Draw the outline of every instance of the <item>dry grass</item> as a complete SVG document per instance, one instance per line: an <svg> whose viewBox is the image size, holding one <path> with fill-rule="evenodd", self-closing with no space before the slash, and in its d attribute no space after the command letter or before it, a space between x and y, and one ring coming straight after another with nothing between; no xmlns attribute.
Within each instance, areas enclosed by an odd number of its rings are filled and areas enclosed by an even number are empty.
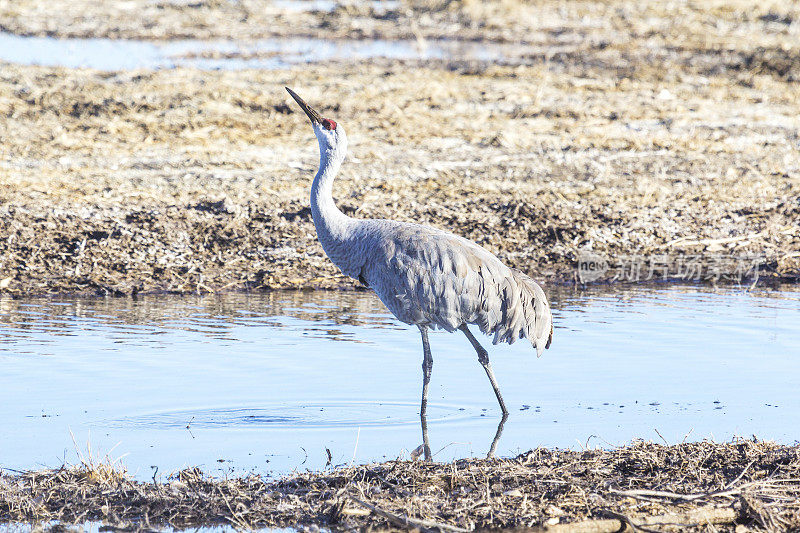
<svg viewBox="0 0 800 533"><path fill-rule="evenodd" d="M800 449L762 442L741 440L726 444L706 442L667 446L643 442L612 450L573 451L536 449L512 459L461 460L446 464L397 461L298 474L272 481L254 476L232 479L212 479L195 469L181 471L165 483L136 482L118 471L115 475L94 476L90 465L11 475L0 475L0 521L60 521L66 524L97 519L116 528L172 526L178 528L229 523L243 529L267 526L321 525L341 530L363 527L453 532L492 528L545 529L560 531L616 531L627 522L651 531L780 531L800 528Z"/></svg>
<svg viewBox="0 0 800 533"><path fill-rule="evenodd" d="M282 88L288 84L347 128L352 152L334 192L345 212L364 217L388 217L434 224L475 240L511 264L535 276L564 281L573 279L578 251L589 248L612 259L632 254L713 255L757 254L767 259L761 274L795 279L800 271L800 71L797 11L790 3L539 2L441 3L417 18L420 38L458 29L459 35L503 39L480 18L505 21L497 31L531 43L530 52L506 66L474 62L343 62L277 71L205 72L187 69L117 73L5 65L0 73L0 232L0 289L16 294L68 292L131 293L145 291L203 292L260 288L352 287L325 258L315 238L306 199L317 156L313 134ZM228 9L248 9L248 2L131 2L103 17L88 14L117 4L69 3L61 10L27 1L0 3L2 26L17 32L132 36L132 13L160 13L155 25L137 23L138 38L169 26L166 37L183 36L179 29L193 20L200 38L217 31L253 37L266 28L343 35L358 28L381 37L397 36L387 28L411 27L379 16L360 4L324 13L300 13L295 25L262 25L258 19L228 17ZM420 14L426 4L412 4L395 11ZM325 17L341 17L332 26Z"/></svg>
<svg viewBox="0 0 800 533"><path fill-rule="evenodd" d="M123 2L97 2L89 0L0 0L0 28L16 34L31 35L157 39L185 38L210 39L252 39L292 36L307 36L331 38L448 38L553 44L616 42L625 44L637 40L653 40L662 44L710 47L733 44L734 49L788 43L796 50L798 26L791 24L800 20L800 8L796 3L779 0L720 0L661 2L654 0L572 0L568 3L549 0L401 0L397 5L358 1L338 1L333 10L293 9L284 5L258 0L198 0L127 0ZM301 7L304 0L298 0L294 6Z"/></svg>

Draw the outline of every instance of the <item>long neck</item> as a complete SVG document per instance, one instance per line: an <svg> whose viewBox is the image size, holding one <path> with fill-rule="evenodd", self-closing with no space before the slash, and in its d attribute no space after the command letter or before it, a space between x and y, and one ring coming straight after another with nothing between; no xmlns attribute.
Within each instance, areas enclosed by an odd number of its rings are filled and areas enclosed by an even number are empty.
<svg viewBox="0 0 800 533"><path fill-rule="evenodd" d="M346 256L345 244L352 231L355 220L347 216L336 207L332 195L332 187L334 179L344 159L344 150L338 150L328 147L324 148L320 146L320 167L314 179L311 190L311 210L318 237L326 253L337 266Z"/></svg>

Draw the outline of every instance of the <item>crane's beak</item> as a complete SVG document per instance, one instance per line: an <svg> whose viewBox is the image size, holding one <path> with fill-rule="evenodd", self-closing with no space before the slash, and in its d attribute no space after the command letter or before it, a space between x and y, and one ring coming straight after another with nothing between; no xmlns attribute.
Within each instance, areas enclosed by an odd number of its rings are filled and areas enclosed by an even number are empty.
<svg viewBox="0 0 800 533"><path fill-rule="evenodd" d="M323 119L318 112L309 106L293 91L287 87L285 87L288 92L299 105L307 115L313 124L321 124Z"/></svg>

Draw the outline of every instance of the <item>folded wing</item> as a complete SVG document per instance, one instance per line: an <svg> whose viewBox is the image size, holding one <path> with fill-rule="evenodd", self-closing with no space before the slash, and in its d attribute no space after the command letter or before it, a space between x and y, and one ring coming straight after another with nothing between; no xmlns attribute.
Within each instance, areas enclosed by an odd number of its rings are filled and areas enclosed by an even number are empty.
<svg viewBox="0 0 800 533"><path fill-rule="evenodd" d="M449 233L418 225L393 223L390 227L382 228L375 235L376 241L362 271L362 275L396 317L406 323L423 324L452 331L465 323L477 325L483 333L493 335L493 343L507 342L511 344L520 338L528 338L540 355L549 346L552 339L552 316L546 296L540 286L530 277L505 265L492 254L474 243Z"/></svg>

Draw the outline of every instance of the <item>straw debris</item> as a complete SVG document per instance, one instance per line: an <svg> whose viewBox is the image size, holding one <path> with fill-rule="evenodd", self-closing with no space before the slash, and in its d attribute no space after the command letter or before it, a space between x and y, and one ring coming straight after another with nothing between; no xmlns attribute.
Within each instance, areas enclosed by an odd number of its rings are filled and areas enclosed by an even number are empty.
<svg viewBox="0 0 800 533"><path fill-rule="evenodd" d="M0 474L0 520L30 522L56 521L67 524L87 520L103 521L113 529L169 526L181 528L228 523L243 529L270 526L327 526L337 530L365 527L458 533L490 528L513 528L519 531L763 531L798 529L800 520L800 448L750 440L739 440L729 443L698 442L669 446L639 441L619 449L579 451L536 449L510 459L464 459L442 464L402 460L295 474L273 481L254 475L227 479L209 478L197 469L182 470L163 483L134 481L121 471L116 476L90 474L91 465L17 474Z"/></svg>
<svg viewBox="0 0 800 533"><path fill-rule="evenodd" d="M188 68L121 73L4 64L0 81L0 291L16 295L65 293L130 294L149 292L201 293L252 289L356 287L328 262L316 240L306 195L317 163L316 143L305 118L288 99L282 86L288 85L348 130L352 151L334 191L341 208L355 217L384 217L433 224L477 241L508 263L536 277L572 282L583 250L613 261L632 256L668 257L671 264L689 260L704 270L699 279L721 281L711 271L718 256L759 258L759 276L796 280L800 274L800 51L797 30L800 11L790 2L513 2L405 2L384 9L374 3L339 5L332 11L293 11L259 2L110 2L26 0L0 3L0 20L5 31L33 35L156 38L260 37L278 32L325 37L411 37L423 47L427 39L442 37L525 43L520 54L505 61L372 59L331 62L274 71L200 71Z"/></svg>

